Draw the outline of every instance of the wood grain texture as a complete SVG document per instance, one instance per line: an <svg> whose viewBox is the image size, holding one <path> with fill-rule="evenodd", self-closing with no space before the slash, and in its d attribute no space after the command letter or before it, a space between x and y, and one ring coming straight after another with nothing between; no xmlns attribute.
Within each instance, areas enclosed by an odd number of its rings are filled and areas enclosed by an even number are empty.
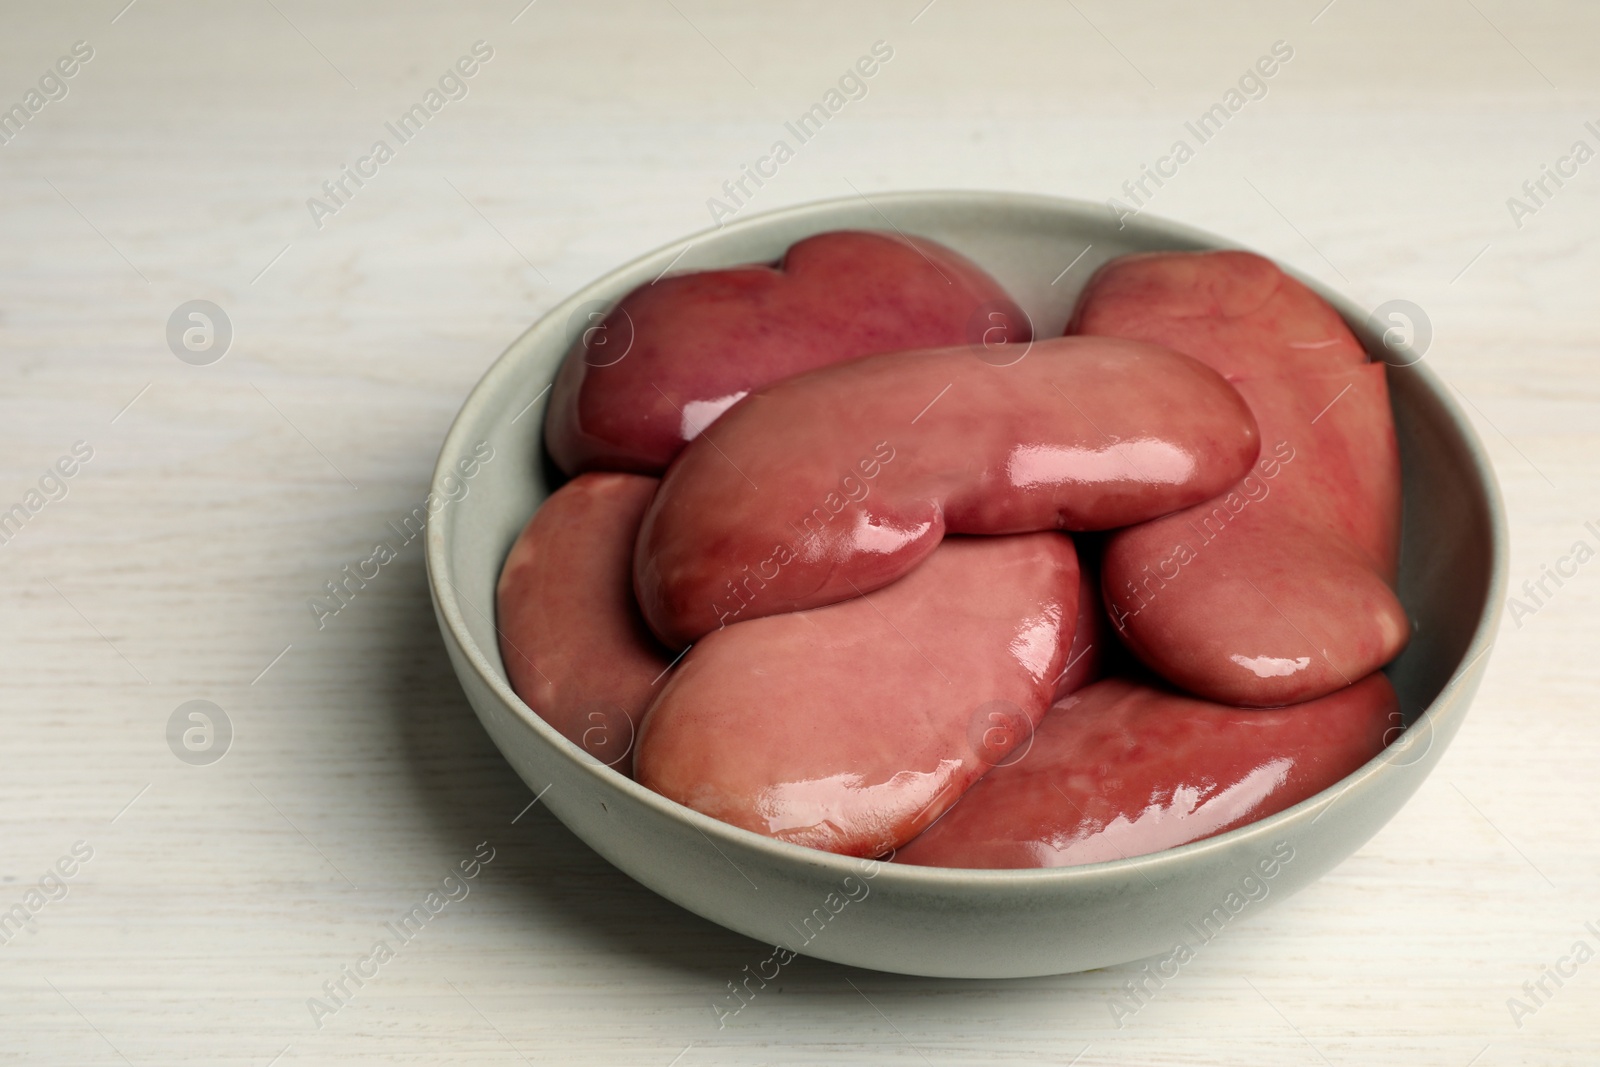
<svg viewBox="0 0 1600 1067"><path fill-rule="evenodd" d="M1556 1065L1594 1062L1600 962L1588 962L1518 1027L1505 1003L1600 922L1600 852L1590 792L1600 758L1599 562L1588 562L1532 615L1507 623L1468 725L1419 795L1367 847L1310 890L1227 931L1121 1028L1108 1005L1134 968L998 983L913 980L802 960L720 1031L709 1003L770 950L683 912L616 873L535 805L475 722L444 660L414 542L320 632L306 601L416 505L454 410L496 353L546 308L608 267L711 222L706 203L880 38L895 56L744 210L905 187L1002 188L1105 199L1159 156L1278 39L1295 57L1151 199L1150 210L1239 238L1372 305L1400 297L1425 307L1435 333L1427 358L1465 398L1499 470L1512 522L1512 586L1539 577L1599 520L1600 161L1588 162L1518 227L1505 202L1600 124L1593 5L1326 0L978 5L952 0L764 6L707 0L379 5L98 0L0 11L0 105L10 106L80 39L95 54L0 152L0 511L81 440L94 458L0 550L0 690L6 734L0 789L0 911L10 907L80 840L94 856L0 953L0 1057L9 1062L92 1064L605 1063L632 1065L891 1063ZM319 1029L306 1002L484 840L495 854L476 879ZM468 86L318 229L306 205L480 39L495 49ZM201 297L224 307L236 336L220 363L190 367L167 350L164 324L177 305ZM201 768L179 762L164 740L169 715L189 699L216 701L236 730L225 759Z"/></svg>

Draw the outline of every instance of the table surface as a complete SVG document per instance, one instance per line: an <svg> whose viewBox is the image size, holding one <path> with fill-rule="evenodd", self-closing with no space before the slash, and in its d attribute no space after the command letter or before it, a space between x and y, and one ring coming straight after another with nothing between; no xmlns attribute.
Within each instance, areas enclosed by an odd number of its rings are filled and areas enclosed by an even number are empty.
<svg viewBox="0 0 1600 1067"><path fill-rule="evenodd" d="M1600 842L1584 796L1600 759L1598 565L1572 546L1598 546L1600 183L1599 7L1486 0L981 5L949 0L768 6L701 0L376 5L93 0L76 5L7 5L0 34L0 105L28 109L0 159L0 511L21 503L28 519L0 548L0 688L7 717L0 805L0 912L20 905L32 918L0 948L0 1059L80 1064L619 1063L1442 1064L1593 1064L1600 1010ZM1148 200L1148 210L1238 238L1372 305L1403 298L1426 310L1430 362L1461 395L1497 466L1512 524L1512 587L1566 569L1505 623L1474 712L1436 772L1398 817L1334 873L1218 940L1136 1017L1117 1025L1109 1006L1131 968L1011 982L927 981L796 960L774 992L719 1030L709 1005L762 947L686 913L618 874L545 813L488 741L457 688L435 627L416 543L320 632L306 602L418 502L443 433L467 390L509 341L562 297L623 260L712 223L710 200L879 40L894 53L837 116L738 211L899 188L995 188L1105 199L1121 192L1280 40L1293 57ZM308 1007L454 864L492 854L471 888L334 1013ZM233 735L220 762L190 766L168 746L168 720L197 698L224 709ZM174 357L167 322L188 300L214 301L232 327L224 358L199 366ZM404 144L384 132L480 40L491 54ZM396 152L332 201L322 191L383 137ZM1523 987L1559 964L1568 974L1533 1000Z"/></svg>

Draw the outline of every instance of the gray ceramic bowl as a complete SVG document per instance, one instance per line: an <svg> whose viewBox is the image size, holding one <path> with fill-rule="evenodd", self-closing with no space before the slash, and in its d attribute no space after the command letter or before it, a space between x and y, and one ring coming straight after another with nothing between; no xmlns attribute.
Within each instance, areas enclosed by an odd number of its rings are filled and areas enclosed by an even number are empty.
<svg viewBox="0 0 1600 1067"><path fill-rule="evenodd" d="M925 191L810 204L751 218L668 245L608 274L560 304L513 343L471 393L444 442L432 487L442 496L459 495L455 466L482 441L496 450L463 497L439 511L426 530L430 590L449 655L471 704L496 744L557 818L621 871L692 912L763 942L849 965L929 976L1014 977L1064 973L1170 953L1307 885L1360 847L1411 797L1459 728L1482 676L1504 593L1506 534L1492 469L1466 419L1436 377L1406 354L1387 353L1404 473L1404 533L1400 595L1416 626L1415 638L1389 670L1412 725L1394 746L1336 786L1278 815L1201 842L1137 858L1069 868L1019 871L927 868L848 859L777 841L719 822L648 791L597 762L539 719L508 687L492 622L496 578L511 542L549 491L541 442L544 399L560 360L593 309L664 272L775 260L794 240L839 228L889 229L930 237L961 251L991 271L1031 314L1039 337L1060 334L1082 284L1104 261L1129 252L1238 247L1200 231L1143 217L1119 228L1097 204L1017 194ZM1343 314L1377 358L1386 355L1365 310L1311 282Z"/></svg>

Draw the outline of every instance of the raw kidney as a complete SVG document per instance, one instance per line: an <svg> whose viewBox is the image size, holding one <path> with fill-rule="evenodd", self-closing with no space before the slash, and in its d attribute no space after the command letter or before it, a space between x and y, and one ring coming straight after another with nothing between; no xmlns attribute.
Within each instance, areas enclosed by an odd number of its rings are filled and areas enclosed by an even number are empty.
<svg viewBox="0 0 1600 1067"><path fill-rule="evenodd" d="M1029 735L1053 699L1071 645L1078 605L1079 573L1072 541L1058 533L945 540L919 568L879 592L822 608L741 622L707 635L686 654L644 720L634 768L640 783L698 811L757 833L831 852L873 857L903 844L935 819L987 770Z"/></svg>
<svg viewBox="0 0 1600 1067"><path fill-rule="evenodd" d="M1205 365L1158 346L1103 338L1061 338L1035 344L1015 365L991 366L964 348L874 356L786 380L745 398L675 461L645 516L635 560L635 590L647 622L663 641L678 648L732 621L825 605L884 586L925 560L946 533L1003 534L1052 529L1096 530L1136 523L1209 498L1247 473L1259 450L1255 422L1238 393Z"/></svg>
<svg viewBox="0 0 1600 1067"><path fill-rule="evenodd" d="M1252 472L1216 498L1109 536L1102 577L1106 605L1119 634L1147 665L1178 686L1223 703L1274 707L1311 700L1366 676L1395 657L1409 638L1410 624L1393 589L1398 564L1401 497L1399 459L1383 364L1371 363L1336 312L1261 256L1224 252L1138 255L1111 262L1092 279L1075 315L1074 329L1168 344L1227 374L1255 415L1261 434L1261 458Z"/></svg>
<svg viewBox="0 0 1600 1067"><path fill-rule="evenodd" d="M658 479L622 473L589 473L568 481L542 504L512 547L497 585L496 612L501 654L512 688L525 703L572 742L621 773L630 775L636 728L670 663L670 656L646 629L632 594L630 575L634 540L645 509L658 484Z"/></svg>
<svg viewBox="0 0 1600 1067"><path fill-rule="evenodd" d="M1124 678L1105 679L1057 702L1043 719L1025 753L1014 762L997 766L930 828L895 855L897 862L929 866L980 868L1058 867L1113 860L1156 852L1215 835L1281 811L1333 785L1378 754L1400 729L1399 703L1386 677L1380 672L1338 692L1304 704L1276 710L1241 709L1205 702Z"/></svg>
<svg viewBox="0 0 1600 1067"><path fill-rule="evenodd" d="M551 395L545 429L548 453L565 472L605 469L660 473L681 449L738 399L771 383L815 368L876 353L989 341L1024 342L1032 337L1026 316L991 276L961 255L928 239L873 232L841 231L812 236L793 245L776 266L758 264L667 277L633 290L596 325L582 331L560 370Z"/></svg>

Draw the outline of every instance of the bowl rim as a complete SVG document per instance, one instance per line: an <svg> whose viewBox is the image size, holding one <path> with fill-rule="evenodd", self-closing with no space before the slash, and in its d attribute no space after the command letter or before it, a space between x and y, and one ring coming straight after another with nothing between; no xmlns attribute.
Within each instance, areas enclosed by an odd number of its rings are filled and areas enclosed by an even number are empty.
<svg viewBox="0 0 1600 1067"><path fill-rule="evenodd" d="M877 886L898 884L919 889L991 889L1017 883L1030 889L1124 880L1136 873L1155 886L1152 876L1187 864L1192 857L1227 851L1256 839L1285 837L1293 824L1315 820L1349 791L1405 769L1392 764L1392 746L1320 792L1274 814L1211 837L1151 853L1072 866L1029 868L962 868L913 865L830 853L768 837L724 822L680 804L613 770L566 739L521 700L470 633L450 574L448 521L427 523L425 561L430 591L440 623L479 679L511 715L576 770L668 819L694 827L716 847L721 843L757 853L775 865L802 865L843 877L869 871ZM865 201L891 228L900 229L879 206L1033 208L1051 212L1106 213L1105 206L1095 201L1043 194L965 189L922 189L833 198L790 205L701 230L650 250L593 278L536 319L496 357L465 398L444 437L429 487L437 493L491 399L512 375L511 364L535 331L589 301L593 290L616 277L668 259L670 270L696 245L715 236L761 229L778 222L825 221L841 208ZM1494 646L1508 577L1508 537L1503 501L1492 463L1468 417L1420 355L1399 369L1417 375L1466 449L1489 515L1490 569L1487 594L1467 648L1436 695L1407 728L1408 732L1448 711L1463 717L1467 707L1450 699L1456 690L1476 681L1471 672ZM1197 227L1143 212L1122 224L1156 238L1214 248L1255 249ZM1327 301L1353 327L1366 316L1353 301L1296 269L1258 251ZM551 383L562 362L557 360L551 370Z"/></svg>

